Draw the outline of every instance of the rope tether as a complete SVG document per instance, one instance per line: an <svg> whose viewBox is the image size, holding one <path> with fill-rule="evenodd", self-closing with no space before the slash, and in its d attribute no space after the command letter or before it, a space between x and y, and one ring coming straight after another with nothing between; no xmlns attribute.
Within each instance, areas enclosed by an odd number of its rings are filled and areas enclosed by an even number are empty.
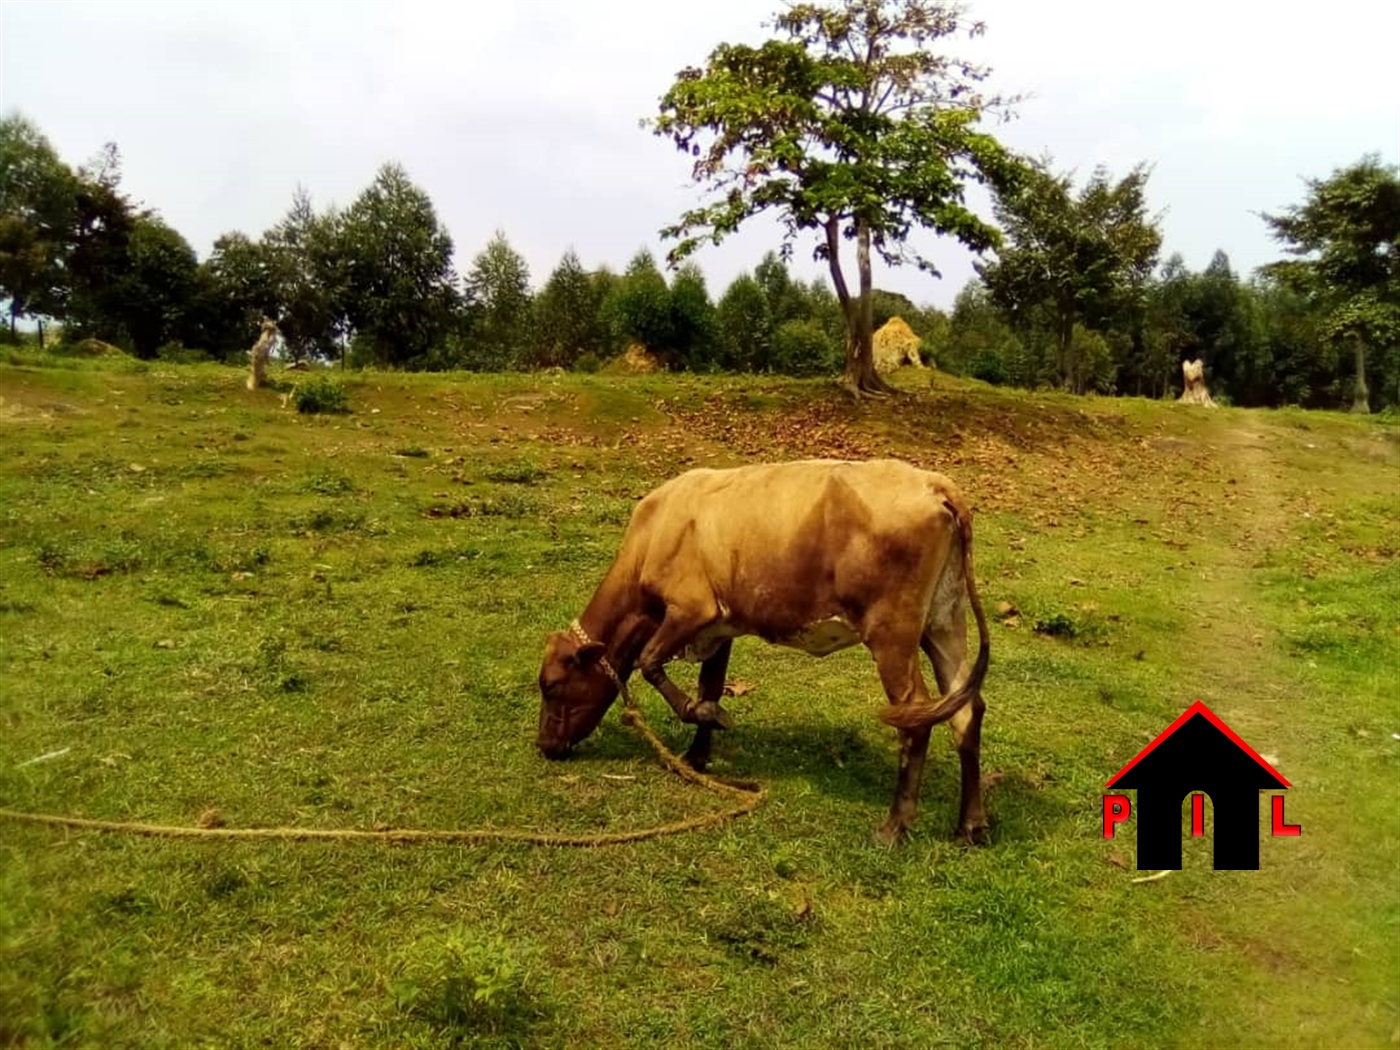
<svg viewBox="0 0 1400 1050"><path fill-rule="evenodd" d="M712 827L751 813L761 804L767 792L757 783L725 780L694 770L665 746L644 719L625 686L618 678L624 702L621 718L625 725L632 725L653 748L664 765L681 778L736 801L732 808L645 829L582 835L489 828L462 830L444 829L393 829L375 830L280 827L240 828L163 825L102 820L0 809L0 819L87 830L171 838L317 840L364 840L403 844L433 842L475 843L501 841L556 847L600 847L640 841Z"/></svg>

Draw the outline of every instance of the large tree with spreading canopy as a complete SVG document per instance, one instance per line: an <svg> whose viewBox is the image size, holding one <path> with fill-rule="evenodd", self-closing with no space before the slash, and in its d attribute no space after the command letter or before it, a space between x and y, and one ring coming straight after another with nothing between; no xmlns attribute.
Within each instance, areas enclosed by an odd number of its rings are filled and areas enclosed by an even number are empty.
<svg viewBox="0 0 1400 1050"><path fill-rule="evenodd" d="M963 197L969 182L1009 190L1022 171L1019 162L979 125L985 115L1006 113L1007 100L982 94L987 68L939 52L940 43L961 33L980 35L984 25L965 21L962 6L942 0L840 0L834 3L793 3L771 20L776 37L757 47L721 43L703 66L683 69L661 101L651 128L693 159L692 177L705 188L706 200L661 232L675 242L668 259L674 266L707 241L716 244L753 216L770 211L783 222L785 257L800 234L817 234L814 256L826 262L847 323L846 383L854 393L879 395L890 391L873 366L872 253L893 265L912 261L936 275L934 266L910 247L909 236L918 227L953 236L978 253L997 244L997 230L969 209ZM843 244L855 241L856 289L848 284L841 258Z"/></svg>

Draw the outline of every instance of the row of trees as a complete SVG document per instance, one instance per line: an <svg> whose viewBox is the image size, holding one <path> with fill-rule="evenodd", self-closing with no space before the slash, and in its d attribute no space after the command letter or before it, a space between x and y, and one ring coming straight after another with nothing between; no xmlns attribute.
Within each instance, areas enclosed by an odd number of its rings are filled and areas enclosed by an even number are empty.
<svg viewBox="0 0 1400 1050"><path fill-rule="evenodd" d="M536 292L525 260L499 232L459 278L453 264L454 247L427 194L396 164L387 164L348 208L316 210L307 191L299 189L283 219L255 239L236 231L219 237L205 261L153 211L137 206L122 190L119 151L110 145L90 163L71 171L33 123L15 114L0 121L0 161L6 174L0 206L0 294L8 299L10 329L23 317L61 319L66 339L102 338L144 357L188 345L220 359L240 359L254 340L263 315L277 320L289 353L296 358L348 359L352 364L419 369L499 369L592 366L638 342L671 368L831 375L841 369L844 317L837 297L821 281L798 281L775 252L713 300L698 265L682 263L669 281L649 252L641 250L621 273L586 269L571 249ZM919 327L931 319L904 296L881 292L875 298L878 324L898 313Z"/></svg>
<svg viewBox="0 0 1400 1050"><path fill-rule="evenodd" d="M1003 382L1154 395L1171 392L1183 358L1202 356L1217 390L1241 403L1392 404L1400 397L1400 174L1374 156L1309 186L1305 202L1264 221L1291 257L1242 282L1222 254L1198 275L1174 258L1159 270L1160 225L1146 210L1146 165L1118 179L1099 169L1081 187L1049 163L1016 156L980 126L986 116L1006 116L1013 101L983 94L987 69L943 53L945 40L984 29L947 0L829 0L790 4L772 20L773 38L758 46L720 44L703 67L684 68L662 99L650 128L685 154L705 199L663 230L675 275L669 282L646 252L619 274L587 270L569 253L535 295L524 261L499 234L458 278L451 241L426 193L391 163L348 208L317 211L302 191L282 221L257 239L230 232L202 264L178 233L123 195L115 146L76 171L67 169L35 126L17 116L0 123L0 284L12 316L56 317L74 334L94 333L148 356L175 339L224 357L243 352L262 314L277 318L291 352L406 368L498 368L588 364L639 341L672 367L820 373L840 369L856 395L883 396L891 390L872 368L871 337L893 300L874 287L872 259L934 268L908 245L916 227L953 237L980 255L978 282L962 292L952 319L895 302L941 364ZM713 300L689 256L764 212L779 218L785 233L780 251ZM792 281L783 263L804 236L829 270L830 286ZM965 205L964 189L975 182L995 193L995 223ZM841 257L855 246L854 282Z"/></svg>
<svg viewBox="0 0 1400 1050"><path fill-rule="evenodd" d="M970 281L958 296L936 353L940 367L994 383L1029 387L1062 385L1082 391L1157 397L1177 395L1181 388L1181 360L1200 359L1205 363L1212 393L1227 403L1252 406L1299 404L1311 407L1354 407L1358 388L1354 355L1325 335L1317 308L1307 297L1277 281L1261 276L1245 282L1233 271L1225 253L1218 251L1204 271L1190 272L1179 255L1173 255L1144 285L1140 298L1111 320L1106 331L1075 322L1067 351L1063 351L1051 328L1017 327L981 280ZM1370 401L1377 407L1400 403L1400 350L1390 344L1371 363ZM1062 367L1069 381L1059 382Z"/></svg>
<svg viewBox="0 0 1400 1050"><path fill-rule="evenodd" d="M1203 359L1214 390L1233 403L1375 406L1400 404L1400 174L1369 156L1327 179L1309 182L1307 201L1279 215L1261 217L1294 258L1264 267L1248 282L1238 276L1221 250L1201 273L1191 273L1177 254L1156 268L1161 237L1145 203L1146 167L1138 167L1116 183L1101 169L1076 193L1069 177L1052 175L1043 162L1015 195L1000 196L996 211L1004 229L1003 245L956 301L940 361L947 367L995 382L1059 386L1078 391L1164 396L1179 388L1181 360Z"/></svg>
<svg viewBox="0 0 1400 1050"><path fill-rule="evenodd" d="M315 212L308 194L299 190L284 219L256 240L236 231L220 237L203 263L185 239L153 210L139 206L122 189L119 151L113 143L76 170L65 165L36 126L18 114L0 121L0 295L7 299L11 332L20 317L58 319L69 337L97 336L150 358L172 341L195 346L222 357L248 350L263 315L276 318L294 357L343 355L352 334L363 342L367 359L396 364L423 357L442 341L458 318L463 296L452 268L452 241L437 219L427 195L396 165L387 165L348 209Z"/></svg>

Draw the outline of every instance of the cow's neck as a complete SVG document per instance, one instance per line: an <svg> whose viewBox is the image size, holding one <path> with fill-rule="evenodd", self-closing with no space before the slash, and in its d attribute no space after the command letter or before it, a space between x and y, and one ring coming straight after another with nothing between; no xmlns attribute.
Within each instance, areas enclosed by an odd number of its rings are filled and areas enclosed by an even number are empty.
<svg viewBox="0 0 1400 1050"><path fill-rule="evenodd" d="M614 564L579 618L579 623L590 638L603 644L609 661L624 680L631 672L642 649L655 631L657 624L646 615L642 606L640 592L632 577L619 563Z"/></svg>

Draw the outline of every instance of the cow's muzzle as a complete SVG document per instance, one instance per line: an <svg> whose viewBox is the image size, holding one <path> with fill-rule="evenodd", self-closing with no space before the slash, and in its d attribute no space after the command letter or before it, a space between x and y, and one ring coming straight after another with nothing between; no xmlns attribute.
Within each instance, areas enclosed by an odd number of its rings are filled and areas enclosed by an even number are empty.
<svg viewBox="0 0 1400 1050"><path fill-rule="evenodd" d="M573 749L571 744L558 742L537 742L538 749L545 758L552 760L558 760L568 757Z"/></svg>

